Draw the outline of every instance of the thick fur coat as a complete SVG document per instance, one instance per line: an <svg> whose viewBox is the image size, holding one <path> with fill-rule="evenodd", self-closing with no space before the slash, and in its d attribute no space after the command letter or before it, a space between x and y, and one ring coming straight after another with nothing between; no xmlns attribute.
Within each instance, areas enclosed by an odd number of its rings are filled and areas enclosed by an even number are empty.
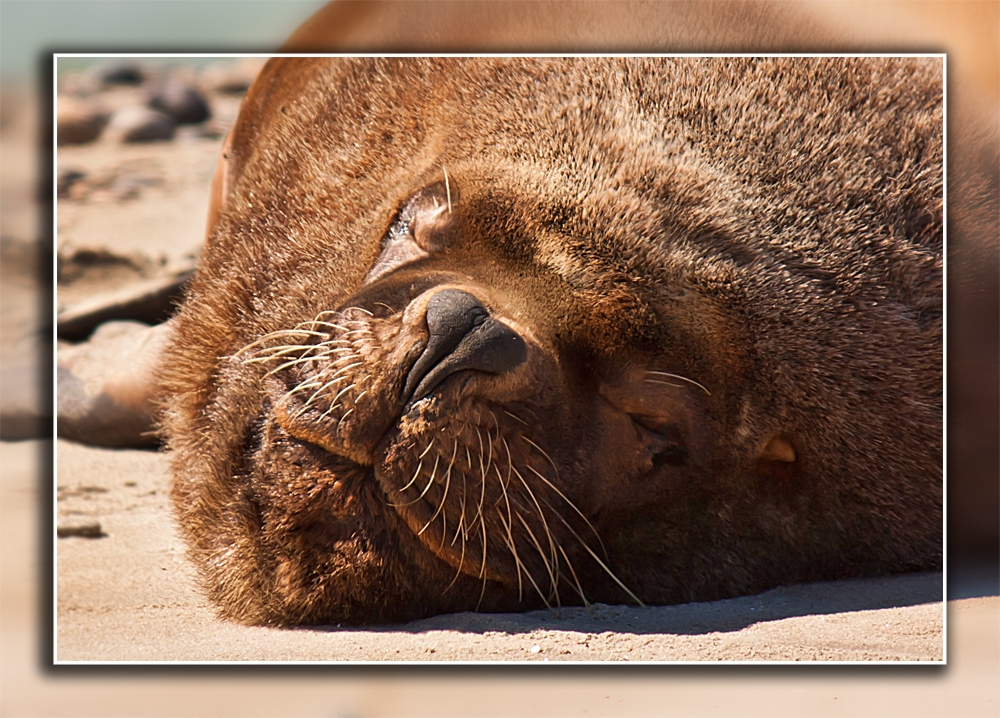
<svg viewBox="0 0 1000 718"><path fill-rule="evenodd" d="M383 59L285 59L270 60L245 101L222 162L213 230L166 356L164 433L173 452L177 517L209 593L225 615L254 623L376 622L457 610L511 610L578 601L669 603L747 594L784 583L937 568L942 561L942 211L942 61L915 58ZM417 357L434 338L429 303L443 286L470 296L528 347L522 364L458 372L424 400L398 398ZM342 402L329 391L341 372L352 379ZM417 459L438 459L442 474ZM336 364L337 346L353 359Z"/></svg>

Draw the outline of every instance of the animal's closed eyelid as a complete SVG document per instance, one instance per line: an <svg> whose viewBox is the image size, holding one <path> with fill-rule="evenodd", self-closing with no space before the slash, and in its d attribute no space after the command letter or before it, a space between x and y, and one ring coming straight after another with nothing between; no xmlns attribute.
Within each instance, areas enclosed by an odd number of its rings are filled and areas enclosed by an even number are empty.
<svg viewBox="0 0 1000 718"><path fill-rule="evenodd" d="M365 283L373 282L394 269L414 261L428 257L433 252L442 248L442 236L446 227L450 224L455 201L454 190L439 183L425 188L413 195L397 216L383 238L381 252L364 279Z"/></svg>
<svg viewBox="0 0 1000 718"><path fill-rule="evenodd" d="M365 284L375 281L398 267L429 256L428 252L423 249L407 235L396 238L388 239L385 243L382 251L363 280Z"/></svg>

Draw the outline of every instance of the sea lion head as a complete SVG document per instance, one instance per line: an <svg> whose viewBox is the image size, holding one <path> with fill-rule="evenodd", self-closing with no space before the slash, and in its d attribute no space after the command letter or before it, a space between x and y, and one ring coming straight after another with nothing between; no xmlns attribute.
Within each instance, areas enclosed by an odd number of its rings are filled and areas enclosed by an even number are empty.
<svg viewBox="0 0 1000 718"><path fill-rule="evenodd" d="M740 84L744 107L754 106L753 92L809 77L840 86L819 61L800 72L788 63L636 61L279 60L269 63L246 100L226 151L216 220L202 264L179 318L165 378L173 393L165 424L175 456L174 504L210 593L228 615L251 622L290 623L397 620L451 610L512 610L571 602L666 602L723 597L793 580L909 568L939 561L939 404L935 405L934 301L937 186L898 158L884 157L910 193L903 197L878 187L886 167L864 169L863 141L835 149L840 161L857 161L861 205L838 207L835 186L774 192L767 154L747 146L741 160L760 174L744 177L733 144L758 138L767 113L746 126L710 127L722 83ZM886 309L864 303L888 265L856 267L850 254L824 254L821 227L847 246L886 236L865 223L888 217L906 230L910 251L891 258L908 280L880 290ZM853 103L867 141L893 142L877 92ZM840 63L837 72L871 83L898 76L892 63ZM814 176L824 156L783 167L790 186ZM888 363L880 355L884 338L905 351ZM889 411L893 390L915 399ZM929 93L920 122L940 110ZM715 94L698 94L703 80L715 85Z"/></svg>

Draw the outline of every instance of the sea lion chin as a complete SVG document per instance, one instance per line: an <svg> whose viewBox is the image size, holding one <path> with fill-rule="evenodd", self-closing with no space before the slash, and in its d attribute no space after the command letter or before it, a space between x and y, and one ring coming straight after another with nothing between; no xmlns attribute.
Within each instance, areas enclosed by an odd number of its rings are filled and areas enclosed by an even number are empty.
<svg viewBox="0 0 1000 718"><path fill-rule="evenodd" d="M169 398L163 428L173 452L175 509L206 589L224 615L251 623L385 622L460 610L513 610L587 602L671 603L751 593L782 583L932 568L941 562L941 64L913 59L718 59L457 60L271 60L250 90L219 166L208 247L175 325L162 379ZM760 100L795 88L804 93L794 127Z"/></svg>

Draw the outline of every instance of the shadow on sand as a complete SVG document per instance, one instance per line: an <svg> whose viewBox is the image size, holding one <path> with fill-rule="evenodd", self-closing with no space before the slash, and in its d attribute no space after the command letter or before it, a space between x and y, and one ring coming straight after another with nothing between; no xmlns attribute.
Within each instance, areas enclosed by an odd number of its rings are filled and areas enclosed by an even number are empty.
<svg viewBox="0 0 1000 718"><path fill-rule="evenodd" d="M401 625L367 628L373 633L390 632L420 633L442 631L482 634L491 632L526 633L540 629L594 633L610 631L621 633L693 635L738 631L754 624L794 617L874 610L939 602L943 600L943 575L940 571L875 578L802 584L780 587L757 595L709 602L664 606L635 607L594 604L588 608L568 607L515 614L463 613L437 616ZM359 629L320 626L292 630L331 631Z"/></svg>

